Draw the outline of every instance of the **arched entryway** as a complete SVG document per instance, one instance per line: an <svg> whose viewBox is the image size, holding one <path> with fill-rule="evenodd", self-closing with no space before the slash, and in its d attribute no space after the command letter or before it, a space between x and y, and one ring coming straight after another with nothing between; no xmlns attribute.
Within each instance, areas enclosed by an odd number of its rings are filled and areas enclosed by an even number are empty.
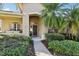
<svg viewBox="0 0 79 59"><path fill-rule="evenodd" d="M41 30L40 32L41 21L40 16L36 14L31 14L29 17L29 28L30 36L35 37L40 37L40 34Z"/></svg>

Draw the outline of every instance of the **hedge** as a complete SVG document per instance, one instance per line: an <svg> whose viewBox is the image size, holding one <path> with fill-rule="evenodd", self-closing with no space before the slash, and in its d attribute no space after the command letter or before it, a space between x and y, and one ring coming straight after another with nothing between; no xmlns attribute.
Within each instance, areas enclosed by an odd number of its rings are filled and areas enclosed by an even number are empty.
<svg viewBox="0 0 79 59"><path fill-rule="evenodd" d="M65 36L61 34L57 33L48 33L45 35L48 40L48 42L51 42L53 40L64 40L65 38Z"/></svg>
<svg viewBox="0 0 79 59"><path fill-rule="evenodd" d="M49 47L48 48L52 50L52 54L53 53L56 55L60 55L73 56L79 56L79 42L74 41L70 40L64 40L60 41L58 40L55 40L51 41L48 45Z"/></svg>
<svg viewBox="0 0 79 59"><path fill-rule="evenodd" d="M27 37L28 36L18 35L6 35L0 34L0 56L23 56L28 55L28 47L31 42L31 38Z"/></svg>

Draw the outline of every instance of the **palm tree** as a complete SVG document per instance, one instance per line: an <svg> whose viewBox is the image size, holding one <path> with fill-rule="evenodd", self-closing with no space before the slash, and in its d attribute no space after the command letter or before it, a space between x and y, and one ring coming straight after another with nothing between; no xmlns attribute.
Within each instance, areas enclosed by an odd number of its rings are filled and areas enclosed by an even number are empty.
<svg viewBox="0 0 79 59"><path fill-rule="evenodd" d="M61 27L63 22L63 25L67 23L63 21L62 17L58 17L58 16L57 12L61 12L58 10L61 10L61 7L65 4L53 3L50 4L48 3L44 4L43 3L44 8L42 12L42 17L46 26L51 29L52 28L53 28L55 32L60 32L62 31L57 29L60 29L60 26L63 30L65 26L63 27Z"/></svg>
<svg viewBox="0 0 79 59"><path fill-rule="evenodd" d="M44 8L44 10L42 12L42 16L44 20L45 25L49 28L53 28L54 29L58 32L61 33L63 30L63 32L66 31L66 33L70 35L71 34L73 36L77 36L79 28L79 15L78 17L79 13L79 4L71 4L73 5L69 7L71 8L65 8L67 9L63 8L63 9L60 7L66 5L64 4L65 5L61 4L55 3L57 4L43 4ZM56 13L59 12L59 14ZM73 37L72 36L72 38L73 38Z"/></svg>
<svg viewBox="0 0 79 59"><path fill-rule="evenodd" d="M75 4L74 6L73 4L71 8L67 8L64 12L65 18L66 19L68 24L67 29L68 29L67 32L72 35L76 36L78 34L79 24L79 15L78 17L79 13L79 4ZM73 37L72 36L72 38L73 38Z"/></svg>
<svg viewBox="0 0 79 59"><path fill-rule="evenodd" d="M56 28L58 33L65 33L65 30L68 25L68 22L63 18L65 17L60 16L56 18L55 27Z"/></svg>

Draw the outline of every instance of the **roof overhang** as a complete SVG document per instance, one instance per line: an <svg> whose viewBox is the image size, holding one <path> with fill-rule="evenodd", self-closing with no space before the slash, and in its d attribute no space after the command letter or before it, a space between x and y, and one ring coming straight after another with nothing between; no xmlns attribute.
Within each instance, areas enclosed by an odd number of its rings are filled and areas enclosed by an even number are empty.
<svg viewBox="0 0 79 59"><path fill-rule="evenodd" d="M25 7L25 3L17 3L17 5L20 9L21 12L23 12L23 10L24 10L26 6Z"/></svg>
<svg viewBox="0 0 79 59"><path fill-rule="evenodd" d="M9 17L13 17L22 18L22 14L21 13L17 13L8 11L0 11L0 18L2 16Z"/></svg>

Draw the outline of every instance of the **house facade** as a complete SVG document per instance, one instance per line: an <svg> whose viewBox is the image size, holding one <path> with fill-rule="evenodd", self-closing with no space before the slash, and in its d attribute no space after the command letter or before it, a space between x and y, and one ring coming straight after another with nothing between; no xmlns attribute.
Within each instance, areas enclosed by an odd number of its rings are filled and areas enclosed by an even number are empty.
<svg viewBox="0 0 79 59"><path fill-rule="evenodd" d="M46 34L48 30L47 29L43 22L43 18L42 20L41 15L42 13L41 12L43 8L42 4L36 3L28 3L24 4L25 3L21 4L18 4L21 11L21 13L17 13L4 11L0 11L0 32L8 33L12 33L10 32L14 33L12 32L20 33L27 36L38 37L42 38L43 40L45 37L45 32Z"/></svg>

